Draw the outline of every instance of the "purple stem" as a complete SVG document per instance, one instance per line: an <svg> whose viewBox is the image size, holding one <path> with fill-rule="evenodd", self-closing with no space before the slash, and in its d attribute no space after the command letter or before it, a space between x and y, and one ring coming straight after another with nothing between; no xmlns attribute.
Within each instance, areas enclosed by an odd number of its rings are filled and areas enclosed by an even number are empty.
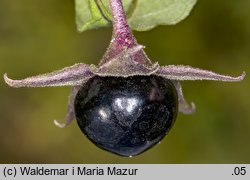
<svg viewBox="0 0 250 180"><path fill-rule="evenodd" d="M135 38L134 38L130 29L127 22L124 9L122 4L121 0L109 0L113 18L113 38L116 44L117 44L117 49L118 47L122 48L127 47L125 48L130 48L135 45L137 44Z"/></svg>
<svg viewBox="0 0 250 180"><path fill-rule="evenodd" d="M123 51L134 47L138 45L136 40L133 35L132 32L129 27L127 22L125 12L121 0L109 0L110 5L112 13L113 21L113 31L112 40L110 44L108 49L104 55L100 63L99 62L99 67L110 61L111 59L116 57L118 55ZM149 65L153 65L147 57L143 50L141 50L136 53L133 56L134 61L136 61L142 64Z"/></svg>

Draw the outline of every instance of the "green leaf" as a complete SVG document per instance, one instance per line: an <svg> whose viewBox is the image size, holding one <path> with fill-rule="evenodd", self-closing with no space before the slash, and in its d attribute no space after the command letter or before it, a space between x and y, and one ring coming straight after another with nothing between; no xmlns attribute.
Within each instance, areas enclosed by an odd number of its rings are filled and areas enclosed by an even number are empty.
<svg viewBox="0 0 250 180"><path fill-rule="evenodd" d="M111 24L110 17L111 19L111 16L108 11L105 7L101 0L75 0L76 20L77 27L78 31L82 32L83 31L96 28L103 27L107 26Z"/></svg>
<svg viewBox="0 0 250 180"><path fill-rule="evenodd" d="M128 20L130 26L133 30L144 31L151 29L158 25L173 25L178 23L187 17L195 4L196 4L197 0L138 0L136 7L132 15Z"/></svg>
<svg viewBox="0 0 250 180"><path fill-rule="evenodd" d="M177 23L181 21L187 17L195 4L196 4L197 0L122 0L127 16L128 22L130 26L133 30L144 31L151 29L158 25L172 25ZM108 0L75 0L76 18L77 29L81 32L86 30L108 26L110 26L112 21Z"/></svg>

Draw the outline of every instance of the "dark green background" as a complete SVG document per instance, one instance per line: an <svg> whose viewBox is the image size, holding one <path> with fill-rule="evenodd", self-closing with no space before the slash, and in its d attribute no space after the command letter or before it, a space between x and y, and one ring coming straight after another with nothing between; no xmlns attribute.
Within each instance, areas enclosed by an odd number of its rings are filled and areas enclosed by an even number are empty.
<svg viewBox="0 0 250 180"><path fill-rule="evenodd" d="M70 88L66 87L42 88L24 88L16 89L8 87L1 77L0 84L0 163L250 163L250 84L249 80L250 54L250 0L234 1L200 0L188 18L184 21L175 26L161 26L147 32L136 32L135 35L140 43L146 46L146 52L152 60L157 61L162 65L171 64L182 64L212 70L216 72L232 75L240 75L243 70L248 73L244 81L232 83L209 81L187 81L182 83L187 100L196 102L197 112L192 115L179 114L175 125L168 136L158 145L152 149L136 157L130 158L119 157L99 149L84 137L75 122L65 129L60 129L54 126L53 119L64 120L66 110L67 98ZM111 28L106 28L79 33L75 29L74 0L0 0L0 74L7 72L11 78L22 78L59 69L80 62L97 64L108 45L111 35Z"/></svg>

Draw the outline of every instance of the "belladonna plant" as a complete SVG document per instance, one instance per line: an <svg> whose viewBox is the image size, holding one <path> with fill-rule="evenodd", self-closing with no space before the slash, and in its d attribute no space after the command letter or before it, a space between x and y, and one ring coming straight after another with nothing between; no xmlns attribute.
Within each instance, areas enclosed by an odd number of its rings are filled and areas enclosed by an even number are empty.
<svg viewBox="0 0 250 180"><path fill-rule="evenodd" d="M63 128L70 124L75 118L79 126L82 131L94 144L103 149L122 156L132 156L140 154L158 143L169 131L173 125L177 116L178 111L188 115L195 111L195 107L194 103L188 104L183 95L180 81L189 80L206 80L225 81L229 82L240 81L244 79L245 73L237 77L218 74L211 71L180 65L171 65L161 66L157 63L152 63L145 53L143 46L138 44L127 23L121 0L109 0L110 7L112 12L113 30L112 39L108 48L100 62L97 66L80 63L63 69L46 74L30 77L20 80L12 80L5 74L4 79L7 84L12 87L36 87L59 86L71 86L72 90L69 98L67 114L65 123L54 122L56 126Z"/></svg>

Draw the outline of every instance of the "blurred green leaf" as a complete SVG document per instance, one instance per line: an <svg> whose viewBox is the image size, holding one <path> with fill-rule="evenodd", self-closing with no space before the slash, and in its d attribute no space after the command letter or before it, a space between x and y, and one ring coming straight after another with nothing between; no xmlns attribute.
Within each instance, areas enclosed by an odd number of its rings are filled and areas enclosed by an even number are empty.
<svg viewBox="0 0 250 180"><path fill-rule="evenodd" d="M132 15L129 19L128 21L130 26L135 30L141 31L145 31L153 28L158 25L172 25L177 23L181 21L187 17L195 4L196 4L197 0L138 0L138 2L134 11Z"/></svg>
<svg viewBox="0 0 250 180"><path fill-rule="evenodd" d="M198 0L123 0L123 4L127 15L129 25L133 30L142 31L146 31L153 28L158 25L172 25L177 23L181 21L187 17L194 6ZM108 0L75 0L76 18L77 29L81 32L87 30L103 27L110 26L112 17L111 16Z"/></svg>
<svg viewBox="0 0 250 180"><path fill-rule="evenodd" d="M109 14L105 8L101 1L89 0L75 0L76 18L77 28L79 31L83 31L96 28L108 26L110 22L108 21L109 15Z"/></svg>
<svg viewBox="0 0 250 180"><path fill-rule="evenodd" d="M76 19L77 29L77 30L81 32L87 30L94 29L102 27L111 26L112 17L110 11L109 4L108 0L75 0ZM124 3L125 11L128 11L129 7L132 3L131 4L132 0L125 0Z"/></svg>

